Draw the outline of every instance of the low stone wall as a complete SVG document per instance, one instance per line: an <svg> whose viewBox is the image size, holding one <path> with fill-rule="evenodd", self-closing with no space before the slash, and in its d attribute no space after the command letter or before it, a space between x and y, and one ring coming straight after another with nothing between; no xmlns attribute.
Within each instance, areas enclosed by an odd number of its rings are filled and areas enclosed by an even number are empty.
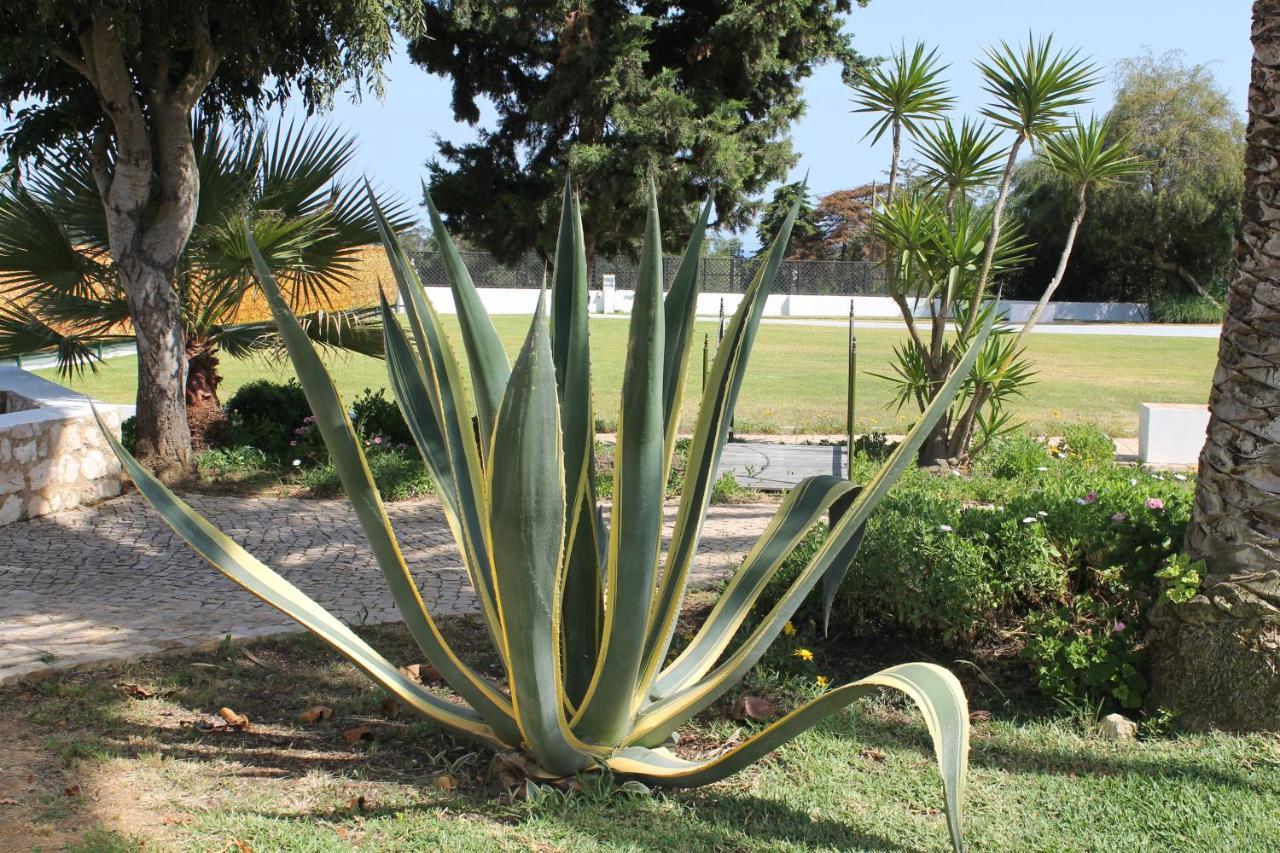
<svg viewBox="0 0 1280 853"><path fill-rule="evenodd" d="M87 398L17 368L0 366L0 396L5 404L0 410L0 525L56 512L117 495L121 492L121 468L93 417ZM97 404L105 422L119 437L122 420L131 413L131 407Z"/></svg>

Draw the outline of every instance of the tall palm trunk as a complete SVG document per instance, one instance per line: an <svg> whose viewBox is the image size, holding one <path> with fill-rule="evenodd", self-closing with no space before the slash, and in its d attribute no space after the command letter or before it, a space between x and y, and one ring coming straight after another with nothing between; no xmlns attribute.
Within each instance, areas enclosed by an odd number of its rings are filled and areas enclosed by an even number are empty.
<svg viewBox="0 0 1280 853"><path fill-rule="evenodd" d="M1152 705L1173 708L1193 727L1220 726L1235 729L1280 729L1280 413L1280 262L1273 247L1280 241L1280 61L1280 0L1256 0L1252 13L1254 54L1249 99L1243 220L1236 244L1233 273L1210 402L1211 415L1206 443L1201 455L1195 503L1185 542L1187 553L1206 562L1206 574L1200 594L1186 604L1160 606L1153 612Z"/></svg>

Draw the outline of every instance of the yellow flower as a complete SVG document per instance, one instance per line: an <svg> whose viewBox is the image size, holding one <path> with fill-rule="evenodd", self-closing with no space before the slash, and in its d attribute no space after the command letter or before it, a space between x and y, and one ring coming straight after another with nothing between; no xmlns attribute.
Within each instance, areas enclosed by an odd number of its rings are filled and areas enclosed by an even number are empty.
<svg viewBox="0 0 1280 853"><path fill-rule="evenodd" d="M829 678L822 675L818 675L815 680L818 687L821 688L826 688L829 683Z"/></svg>
<svg viewBox="0 0 1280 853"><path fill-rule="evenodd" d="M784 622L784 625L782 631L785 636L793 636L796 632L795 628L791 621Z"/></svg>
<svg viewBox="0 0 1280 853"><path fill-rule="evenodd" d="M805 648L801 648L794 651L793 655L805 661L812 661L814 656L812 652Z"/></svg>

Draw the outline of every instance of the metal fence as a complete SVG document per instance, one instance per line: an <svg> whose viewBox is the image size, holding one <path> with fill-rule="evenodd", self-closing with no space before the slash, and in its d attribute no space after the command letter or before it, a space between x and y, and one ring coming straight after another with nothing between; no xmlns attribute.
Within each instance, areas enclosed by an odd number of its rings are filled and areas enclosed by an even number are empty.
<svg viewBox="0 0 1280 853"><path fill-rule="evenodd" d="M784 260L772 287L774 293L826 295L882 295L888 292L882 265L871 262L804 260ZM477 286L500 288L536 288L541 286L545 268L543 261L532 254L511 265L503 265L486 252L461 252L462 258ZM706 293L735 293L744 291L762 260L727 257L704 257L699 265L700 291ZM590 266L591 287L599 288L603 274L614 274L617 289L630 290L635 289L638 273L638 262L625 258L597 259ZM413 253L411 258L425 286L447 286L448 282L442 261L437 253ZM665 256L664 261L664 283L669 286L681 262L679 256Z"/></svg>

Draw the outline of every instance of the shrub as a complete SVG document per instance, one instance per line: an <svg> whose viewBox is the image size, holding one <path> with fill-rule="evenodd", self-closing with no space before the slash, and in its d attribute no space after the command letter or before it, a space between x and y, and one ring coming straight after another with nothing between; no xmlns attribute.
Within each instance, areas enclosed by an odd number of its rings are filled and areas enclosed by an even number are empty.
<svg viewBox="0 0 1280 853"><path fill-rule="evenodd" d="M1216 303L1205 297L1168 294L1161 294L1150 300L1148 309L1149 317L1152 322L1173 324L1214 324L1222 322L1225 308L1220 298Z"/></svg>
<svg viewBox="0 0 1280 853"><path fill-rule="evenodd" d="M378 436L394 445L408 445L413 441L412 436L401 412L395 401L387 397L384 389L373 390L366 387L351 405L352 420L358 433L367 438Z"/></svg>
<svg viewBox="0 0 1280 853"><path fill-rule="evenodd" d="M1062 440L1052 451L1052 455L1060 458L1071 456L1086 464L1103 465L1113 462L1115 457L1115 443L1109 436L1095 426L1089 425L1070 425L1064 427Z"/></svg>
<svg viewBox="0 0 1280 853"><path fill-rule="evenodd" d="M137 433L137 417L135 415L127 418L121 423L121 444L130 454L134 453L136 449Z"/></svg>
<svg viewBox="0 0 1280 853"><path fill-rule="evenodd" d="M428 495L434 493L434 484L420 457L414 452L404 452L395 448L384 450L367 451L367 460L375 485L385 501L399 501ZM334 465L327 460L313 466L303 468L299 475L299 482L310 491L311 495L319 498L336 496L344 493L342 482Z"/></svg>
<svg viewBox="0 0 1280 853"><path fill-rule="evenodd" d="M271 459L286 464L296 456L289 443L296 439L295 432L311 414L301 386L294 380L282 383L263 379L250 382L238 389L225 405L229 420L223 439L224 447L254 446Z"/></svg>
<svg viewBox="0 0 1280 853"><path fill-rule="evenodd" d="M1115 464L1106 450L1111 441L1096 429L1071 429L1057 459L1045 444L1026 434L1006 435L978 459L973 477L940 477L924 470L908 471L869 521L863 543L837 595L831 621L833 631L858 631L869 625L932 639L960 651L1026 636L1023 652L1043 693L1054 697L1135 707L1144 694L1142 615L1161 593L1187 598L1199 582L1194 570L1172 558L1189 517L1192 493L1186 477L1146 472ZM764 598L778 596L804 563L786 564ZM816 595L806 602L801 618L819 620L820 603ZM854 478L866 483L868 461L855 457ZM818 525L798 549L817 546L825 528Z"/></svg>

